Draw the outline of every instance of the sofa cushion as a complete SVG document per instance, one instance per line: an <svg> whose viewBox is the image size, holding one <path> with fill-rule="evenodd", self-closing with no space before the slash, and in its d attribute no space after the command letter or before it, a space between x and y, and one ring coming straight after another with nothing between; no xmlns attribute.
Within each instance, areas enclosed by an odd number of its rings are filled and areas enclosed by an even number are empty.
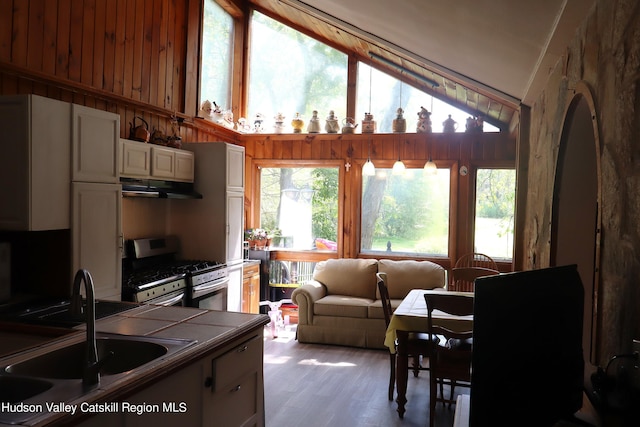
<svg viewBox="0 0 640 427"><path fill-rule="evenodd" d="M372 319L384 319L384 312L382 306L382 301L379 299L369 305L368 310L368 317ZM392 312L399 306L403 299L391 299Z"/></svg>
<svg viewBox="0 0 640 427"><path fill-rule="evenodd" d="M314 307L314 314L320 316L350 317L351 318L367 318L369 305L374 301L370 299L354 297L342 295L328 295L315 302Z"/></svg>
<svg viewBox="0 0 640 427"><path fill-rule="evenodd" d="M402 260L394 260L382 259L378 261L378 271L388 274L386 284L388 288L390 298L395 299L402 299L413 289L431 289L445 286L445 271L443 267L430 261ZM380 298L379 294L376 289L376 299Z"/></svg>
<svg viewBox="0 0 640 427"><path fill-rule="evenodd" d="M377 259L328 259L317 264L314 271L313 278L326 286L328 295L346 295L363 298L376 299L377 288L376 275L378 268Z"/></svg>

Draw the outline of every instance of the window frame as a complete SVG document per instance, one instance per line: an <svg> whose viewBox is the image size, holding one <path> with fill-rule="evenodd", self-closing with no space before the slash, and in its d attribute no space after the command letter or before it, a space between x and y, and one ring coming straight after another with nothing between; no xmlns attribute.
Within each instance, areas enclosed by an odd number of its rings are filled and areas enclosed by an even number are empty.
<svg viewBox="0 0 640 427"><path fill-rule="evenodd" d="M470 185L467 203L469 207L469 215L467 219L470 226L469 234L470 238L467 243L471 247L466 253L474 252L475 245L476 213L476 201L477 175L478 169L505 169L514 170L516 174L516 188L514 188L514 194L517 198L517 186L518 178L517 169L512 162L501 160L492 160L488 161L472 161L469 166ZM511 258L500 258L487 254L493 258L498 265L503 264L512 264L514 260L515 244L515 231L516 201L514 205L514 235L512 253Z"/></svg>
<svg viewBox="0 0 640 427"><path fill-rule="evenodd" d="M381 252L362 252L361 248L362 228L362 195L364 182L362 174L362 167L366 159L355 162L358 184L358 191L357 202L355 206L355 217L358 223L356 235L353 242L354 248L353 253L357 254L357 258L369 258L378 259L382 257L390 259L407 259L428 260L436 262L442 265L446 263L456 252L456 228L458 213L458 188L459 184L458 173L458 160L433 160L438 168L449 168L450 172L448 248L448 255L425 254L421 255L405 253L394 255ZM391 169L396 160L380 159L372 159L375 165L376 169ZM425 161L421 160L402 160L407 169L423 169Z"/></svg>
<svg viewBox="0 0 640 427"><path fill-rule="evenodd" d="M344 240L343 231L345 212L344 198L345 190L345 167L343 160L283 160L257 159L252 162L254 197L251 205L252 209L251 216L253 220L251 224L257 224L256 228L261 226L260 212L261 210L261 168L338 168L338 208L337 251L328 251L306 250L294 249L278 250L279 253L295 254L302 255L303 258L296 258L305 260L309 259L304 257L305 254L319 254L319 256L309 258L320 260L328 258L342 257L344 253Z"/></svg>

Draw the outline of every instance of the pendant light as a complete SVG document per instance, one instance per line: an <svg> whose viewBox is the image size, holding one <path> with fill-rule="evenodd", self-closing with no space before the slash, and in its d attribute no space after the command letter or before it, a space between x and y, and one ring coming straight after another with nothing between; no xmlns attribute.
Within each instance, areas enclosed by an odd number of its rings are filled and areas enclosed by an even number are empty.
<svg viewBox="0 0 640 427"><path fill-rule="evenodd" d="M369 151L367 161L363 166L362 168L362 172L363 176L374 176L375 174L375 167L370 157L371 155L371 139L369 139Z"/></svg>
<svg viewBox="0 0 640 427"><path fill-rule="evenodd" d="M436 175L437 173L437 168L436 164L432 160L431 155L428 160L425 164L423 170L424 175Z"/></svg>
<svg viewBox="0 0 640 427"><path fill-rule="evenodd" d="M368 157L366 162L362 168L362 172L363 176L375 176L375 167L371 159L371 147L372 143L370 137L368 144ZM369 85L370 83L369 94L369 114L371 111L371 102L372 80L372 68L370 65L370 80Z"/></svg>
<svg viewBox="0 0 640 427"><path fill-rule="evenodd" d="M401 143L399 139L398 144L398 159L394 164L392 168L392 174L395 175L401 175L405 173L406 169L406 168L403 162L401 161L400 156L400 145Z"/></svg>
<svg viewBox="0 0 640 427"><path fill-rule="evenodd" d="M405 173L406 168L404 164L400 159L401 143L400 138L398 141L398 160L394 164L392 168L392 175L401 175ZM403 82L404 81L400 80L400 106L398 110L401 111L402 107L402 96ZM394 131L398 131L395 128ZM404 129L401 130L404 132Z"/></svg>

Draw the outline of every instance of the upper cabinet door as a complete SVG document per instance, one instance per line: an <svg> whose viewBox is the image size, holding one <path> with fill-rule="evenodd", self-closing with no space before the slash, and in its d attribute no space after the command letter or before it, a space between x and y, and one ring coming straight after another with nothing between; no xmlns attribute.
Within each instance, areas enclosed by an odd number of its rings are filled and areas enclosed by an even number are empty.
<svg viewBox="0 0 640 427"><path fill-rule="evenodd" d="M121 149L121 158L120 173L122 177L149 178L151 166L151 149L149 145L145 143L123 139L120 139Z"/></svg>
<svg viewBox="0 0 640 427"><path fill-rule="evenodd" d="M244 170L245 151L243 147L230 144L227 144L227 191L235 191L244 192L244 179L245 175Z"/></svg>
<svg viewBox="0 0 640 427"><path fill-rule="evenodd" d="M72 181L77 182L119 183L119 142L120 120L119 115L74 104L72 108Z"/></svg>

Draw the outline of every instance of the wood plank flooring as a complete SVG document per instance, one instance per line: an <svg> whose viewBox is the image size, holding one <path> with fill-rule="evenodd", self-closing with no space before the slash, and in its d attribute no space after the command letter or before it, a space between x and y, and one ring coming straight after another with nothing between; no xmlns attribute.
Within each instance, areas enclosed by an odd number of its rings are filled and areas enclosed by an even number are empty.
<svg viewBox="0 0 640 427"><path fill-rule="evenodd" d="M267 427L359 427L428 426L429 406L429 372L421 372L418 379L409 374L405 419L399 419L396 401L390 402L387 397L389 369L389 357L387 351L298 343L295 339L295 326L288 326L287 330L274 340L265 328L264 374L265 382L265 410ZM437 405L436 427L452 426L455 405L451 409ZM467 387L455 392L469 393Z"/></svg>

